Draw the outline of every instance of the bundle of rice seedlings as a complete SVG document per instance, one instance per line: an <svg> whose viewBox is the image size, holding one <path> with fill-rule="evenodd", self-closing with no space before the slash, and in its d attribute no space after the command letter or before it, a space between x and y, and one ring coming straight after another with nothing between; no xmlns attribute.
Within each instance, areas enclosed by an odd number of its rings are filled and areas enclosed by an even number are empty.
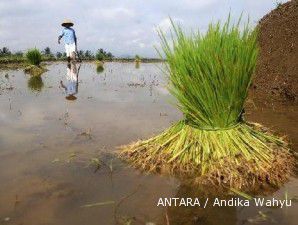
<svg viewBox="0 0 298 225"><path fill-rule="evenodd" d="M31 65L39 66L41 62L42 56L39 50L35 48L33 49L28 50L27 54L26 52L26 57L28 61Z"/></svg>
<svg viewBox="0 0 298 225"><path fill-rule="evenodd" d="M205 36L199 32L187 36L180 26L172 24L171 41L167 40L163 32L159 31L163 53L167 61L167 67L165 71L169 80L168 90L177 100L177 105L185 117L160 134L147 140L140 140L129 145L121 146L120 156L134 166L147 171L159 171L177 174L184 174L195 176L197 181L203 183L212 183L216 185L223 185L240 189L250 188L255 184L265 184L280 185L288 179L293 168L294 161L285 139L273 135L270 131L258 124L249 123L243 118L244 104L253 75L258 54L257 37L257 30L249 28L249 22L240 28L240 21L236 24L232 24L229 17L226 23L210 24Z"/></svg>
<svg viewBox="0 0 298 225"><path fill-rule="evenodd" d="M26 54L26 58L30 65L27 66L24 70L25 73L28 73L34 76L38 76L47 71L44 67L40 66L41 60L42 60L42 56L39 50L35 48L33 49L28 50Z"/></svg>

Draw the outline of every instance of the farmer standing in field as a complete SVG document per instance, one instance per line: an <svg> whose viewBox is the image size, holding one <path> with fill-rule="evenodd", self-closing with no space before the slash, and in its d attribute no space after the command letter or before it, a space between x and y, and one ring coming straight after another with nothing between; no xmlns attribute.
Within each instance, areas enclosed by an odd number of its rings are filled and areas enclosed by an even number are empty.
<svg viewBox="0 0 298 225"><path fill-rule="evenodd" d="M61 35L58 38L58 44L60 44L60 41L62 37L63 37L65 45L65 49L68 62L75 59L75 57L77 50L77 40L75 32L73 28L70 28L74 25L72 21L68 20L64 20L62 24L61 24L64 28L62 31Z"/></svg>

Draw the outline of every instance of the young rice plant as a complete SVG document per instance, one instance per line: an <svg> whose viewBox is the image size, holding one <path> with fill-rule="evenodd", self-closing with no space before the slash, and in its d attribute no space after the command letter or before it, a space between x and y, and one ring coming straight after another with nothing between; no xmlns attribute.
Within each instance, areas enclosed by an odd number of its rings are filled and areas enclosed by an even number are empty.
<svg viewBox="0 0 298 225"><path fill-rule="evenodd" d="M37 49L36 48L28 50L27 54L26 52L26 57L30 64L32 65L39 66L41 62L41 56L42 58L40 51Z"/></svg>

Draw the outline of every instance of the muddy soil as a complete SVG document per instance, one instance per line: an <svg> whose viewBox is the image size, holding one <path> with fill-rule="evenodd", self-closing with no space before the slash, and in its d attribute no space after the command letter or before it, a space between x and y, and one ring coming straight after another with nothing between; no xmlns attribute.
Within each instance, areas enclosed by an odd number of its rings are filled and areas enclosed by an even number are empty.
<svg viewBox="0 0 298 225"><path fill-rule="evenodd" d="M266 15L260 20L258 25L259 31L259 39L260 53L257 65L254 83L252 88L255 93L253 96L256 101L262 102L268 105L287 104L297 104L298 98L298 43L298 0L293 0L281 5Z"/></svg>

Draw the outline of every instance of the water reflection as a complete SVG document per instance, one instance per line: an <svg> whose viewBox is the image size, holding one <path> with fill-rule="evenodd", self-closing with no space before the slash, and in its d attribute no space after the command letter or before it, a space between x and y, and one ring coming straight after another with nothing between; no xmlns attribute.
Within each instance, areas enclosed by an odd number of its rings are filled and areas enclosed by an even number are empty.
<svg viewBox="0 0 298 225"><path fill-rule="evenodd" d="M77 66L75 62L72 62L67 64L66 80L66 84L65 85L61 79L60 83L61 87L65 89L66 97L64 97L68 100L75 100L78 98L75 96L78 92L78 80L79 72L81 65L80 63L78 69Z"/></svg>
<svg viewBox="0 0 298 225"><path fill-rule="evenodd" d="M176 194L175 198L181 199L185 199L189 198L193 200L196 198L199 198L201 206L182 206L178 207L173 206L168 208L168 218L171 225L178 225L182 224L184 225L207 224L214 225L223 224L227 224L232 225L237 224L237 207L221 207L213 206L211 202L214 202L215 197L207 193L199 187L193 187L186 185L181 184ZM221 199L230 199L230 197L224 196L215 196ZM205 202L208 197L208 201L205 209L204 206Z"/></svg>
<svg viewBox="0 0 298 225"><path fill-rule="evenodd" d="M31 76L28 81L28 85L27 83L29 89L34 92L35 91L40 92L44 86L44 84L41 76Z"/></svg>
<svg viewBox="0 0 298 225"><path fill-rule="evenodd" d="M21 71L5 71L0 73L0 104L0 219L0 224L24 224L37 225L44 224L99 225L115 225L114 207L119 201L117 219L131 218L132 222L127 221L123 224L190 225L200 224L205 225L240 225L259 224L266 225L273 224L273 218L280 225L297 225L297 202L291 207L285 209L273 208L269 210L265 208L239 207L212 207L208 208L196 207L157 207L157 202L160 197L194 198L198 197L204 201L208 196L211 203L213 198L204 194L198 187L179 184L177 180L169 181L164 176L144 175L126 166L122 166L118 160L100 155L104 163L98 171L94 173L95 165L89 165L89 161L102 149L108 152L114 151L114 147L161 132L165 127L169 127L172 121L178 121L181 117L180 112L167 102L171 100L165 88L166 82L160 70L163 64L143 63L138 71L133 63L106 62L104 66L104 71L101 76L90 76L95 73L96 65L92 62L84 63L78 74L80 81L80 99L73 104L65 104L64 96L62 101L57 101L57 97L61 99L60 71L62 71L64 87L69 83L65 69L66 63L55 63L48 66L49 72L41 77L30 77L33 81L39 80L40 90L42 77L45 87L49 87L46 92L37 96L29 93L29 78ZM297 105L270 110L256 104L247 109L249 120L275 127L283 134L287 134L293 144L293 150L297 150L298 144ZM284 200L286 192L290 199L298 195L298 180L292 182L286 185L273 196ZM115 205L107 205L83 208L81 206L88 204L105 202L115 200ZM260 215L264 221L257 223ZM3 218L10 218L10 222L5 222ZM66 70L71 73L71 64ZM152 89L152 96L149 95L149 88ZM13 206L17 203L16 210Z"/></svg>
<svg viewBox="0 0 298 225"><path fill-rule="evenodd" d="M136 60L135 63L135 68L138 69L140 68L140 61Z"/></svg>
<svg viewBox="0 0 298 225"><path fill-rule="evenodd" d="M104 70L103 64L102 63L98 63L96 67L96 72L99 74L103 72Z"/></svg>

